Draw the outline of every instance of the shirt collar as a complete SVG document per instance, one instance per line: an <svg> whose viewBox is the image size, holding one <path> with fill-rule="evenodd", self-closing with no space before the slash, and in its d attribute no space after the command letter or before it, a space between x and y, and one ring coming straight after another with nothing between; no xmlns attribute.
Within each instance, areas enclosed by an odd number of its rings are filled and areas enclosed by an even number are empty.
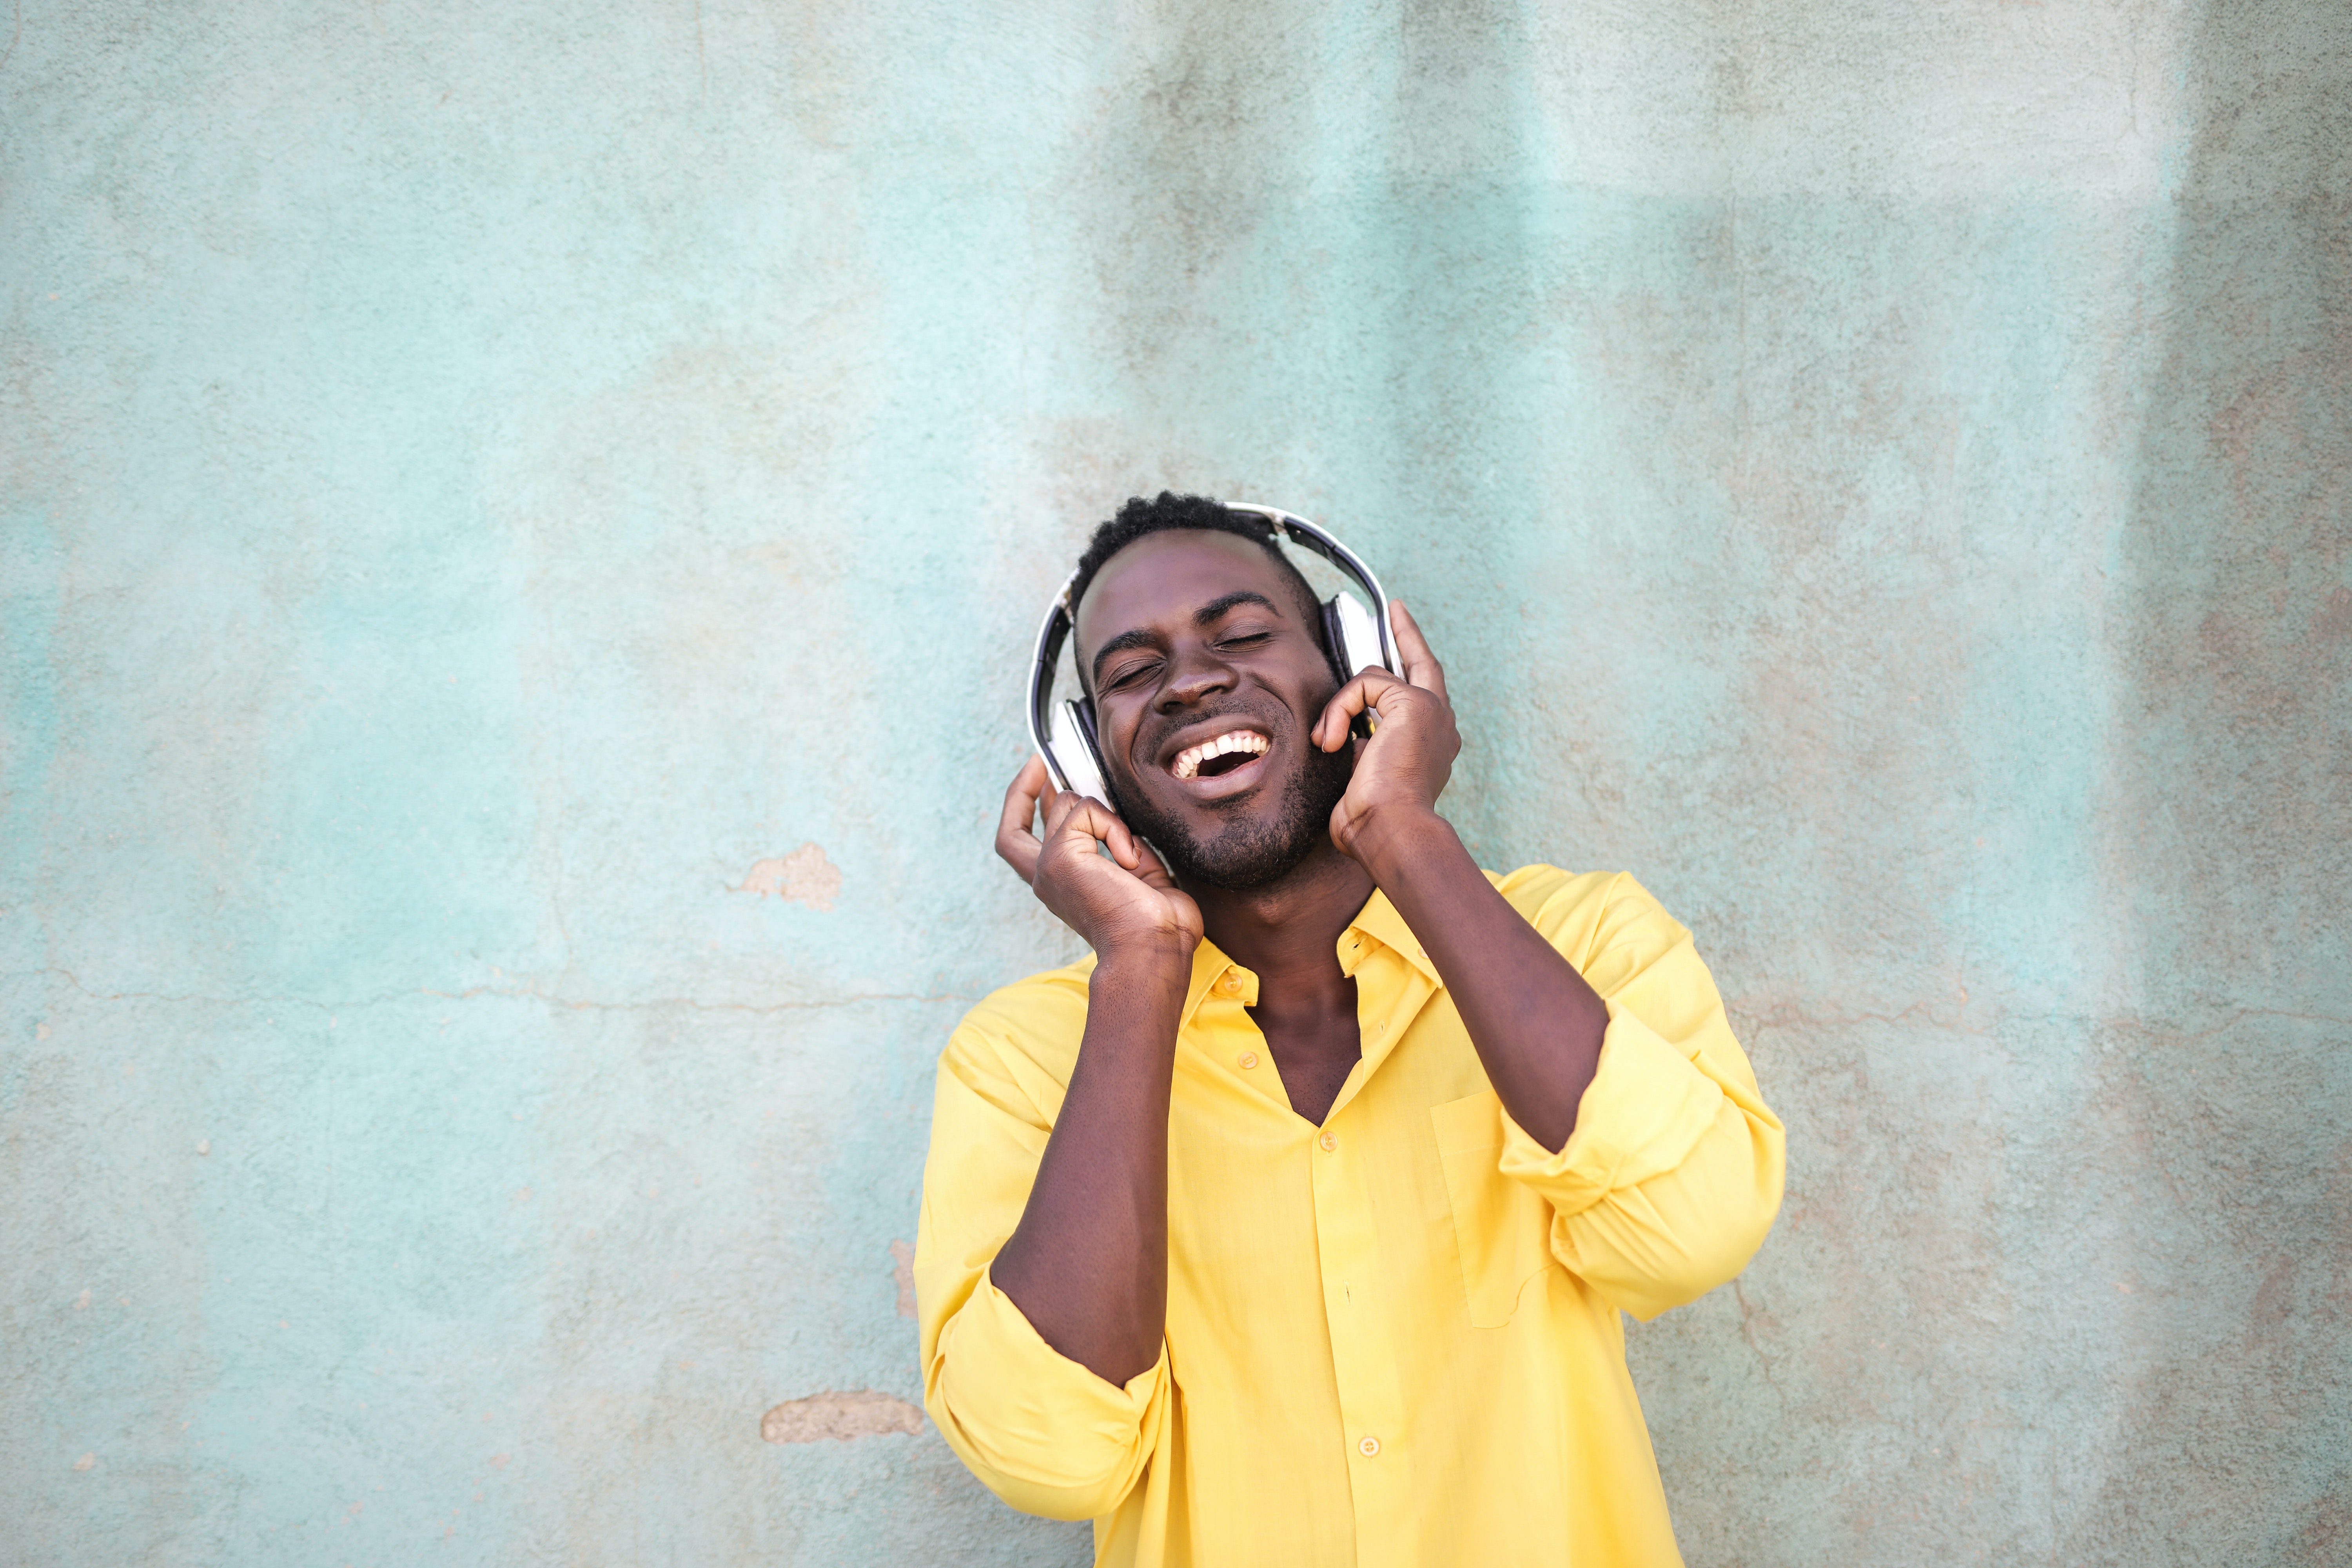
<svg viewBox="0 0 2352 1568"><path fill-rule="evenodd" d="M1337 941L1337 955L1344 972L1353 977L1375 943L1397 954L1407 965L1422 973L1434 991L1444 989L1443 981L1418 940L1384 893L1376 889ZM1233 976L1231 994L1245 1005L1255 1005L1259 977L1239 966L1213 942L1204 938L1195 948L1181 1019L1188 1024L1200 1005L1229 973Z"/></svg>
<svg viewBox="0 0 2352 1568"><path fill-rule="evenodd" d="M1349 940L1359 934L1389 949L1426 977L1433 988L1443 989L1443 983L1417 938L1383 892L1376 889L1339 939L1339 959L1343 969L1352 975L1362 961L1363 951L1349 952Z"/></svg>
<svg viewBox="0 0 2352 1568"><path fill-rule="evenodd" d="M1258 995L1256 975L1239 967L1212 942L1204 937L1194 948L1191 976L1179 1027L1190 1025L1198 1008L1223 979L1230 973L1233 977L1231 994L1246 1005L1255 1005Z"/></svg>

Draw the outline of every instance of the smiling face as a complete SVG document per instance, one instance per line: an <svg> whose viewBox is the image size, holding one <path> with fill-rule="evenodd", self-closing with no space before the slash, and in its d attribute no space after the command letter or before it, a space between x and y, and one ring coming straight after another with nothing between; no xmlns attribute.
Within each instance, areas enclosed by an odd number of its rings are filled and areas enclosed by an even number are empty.
<svg viewBox="0 0 2352 1568"><path fill-rule="evenodd" d="M1145 536L1110 558L1086 591L1076 619L1076 654L1093 692L1097 734L1117 805L1128 825L1157 846L1180 880L1236 889L1261 887L1282 877L1328 837L1328 818L1353 771L1352 749L1323 753L1307 736L1338 686L1307 604L1265 549L1235 535L1192 530L1171 530Z"/></svg>

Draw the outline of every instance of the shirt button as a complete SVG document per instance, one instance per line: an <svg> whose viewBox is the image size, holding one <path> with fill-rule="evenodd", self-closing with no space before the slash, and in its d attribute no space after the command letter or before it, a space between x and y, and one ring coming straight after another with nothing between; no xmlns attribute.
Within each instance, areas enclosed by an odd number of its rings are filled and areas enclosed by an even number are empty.
<svg viewBox="0 0 2352 1568"><path fill-rule="evenodd" d="M1381 1452L1381 1444L1378 1437L1368 1436L1362 1438L1359 1446L1360 1452L1367 1458L1375 1457Z"/></svg>
<svg viewBox="0 0 2352 1568"><path fill-rule="evenodd" d="M1338 1141L1335 1133L1329 1131L1325 1131L1320 1135L1318 1141L1320 1147L1327 1152L1336 1151Z"/></svg>
<svg viewBox="0 0 2352 1568"><path fill-rule="evenodd" d="M1258 1056L1254 1052L1244 1052L1237 1058L1237 1066L1245 1070L1254 1069L1258 1063Z"/></svg>
<svg viewBox="0 0 2352 1568"><path fill-rule="evenodd" d="M1221 994L1228 996L1238 995L1243 989L1242 980L1236 975L1229 973L1218 980L1217 988Z"/></svg>

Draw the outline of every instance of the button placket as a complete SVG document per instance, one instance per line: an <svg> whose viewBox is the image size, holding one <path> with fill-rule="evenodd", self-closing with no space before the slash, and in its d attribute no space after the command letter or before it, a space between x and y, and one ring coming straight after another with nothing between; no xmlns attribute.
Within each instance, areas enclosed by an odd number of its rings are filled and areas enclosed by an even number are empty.
<svg viewBox="0 0 2352 1568"><path fill-rule="evenodd" d="M1358 1434L1349 1443L1358 1568L1412 1568L1406 1555L1413 1541L1409 1465L1392 1455L1379 1458L1402 1423L1391 1322L1370 1289L1379 1275L1380 1250L1360 1161L1336 1159L1343 1139L1334 1129L1323 1128L1310 1140L1319 1152L1309 1154L1319 1268L1342 1430Z"/></svg>

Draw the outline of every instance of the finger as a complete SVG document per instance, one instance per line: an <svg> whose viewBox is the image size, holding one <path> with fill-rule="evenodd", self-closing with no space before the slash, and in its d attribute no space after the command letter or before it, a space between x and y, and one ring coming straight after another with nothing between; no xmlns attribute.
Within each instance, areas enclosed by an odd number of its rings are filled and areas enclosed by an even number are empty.
<svg viewBox="0 0 2352 1568"><path fill-rule="evenodd" d="M1016 773L1006 793L1001 826L1026 832L1037 816L1041 798L1050 797L1052 791L1050 775L1042 758L1033 752Z"/></svg>
<svg viewBox="0 0 2352 1568"><path fill-rule="evenodd" d="M1139 864L1131 868L1140 880L1157 889L1174 891L1176 885L1174 879L1157 852L1146 842L1139 838L1136 842L1139 852Z"/></svg>
<svg viewBox="0 0 2352 1568"><path fill-rule="evenodd" d="M1400 655L1403 676L1411 685L1430 690L1442 699L1447 695L1444 670L1407 607L1401 601L1391 599L1390 604L1392 634Z"/></svg>
<svg viewBox="0 0 2352 1568"><path fill-rule="evenodd" d="M1370 707L1376 711L1382 693L1405 684L1385 669L1367 669L1345 684L1327 704L1309 732L1312 742L1325 752L1335 752L1349 737L1349 729L1356 716Z"/></svg>
<svg viewBox="0 0 2352 1568"><path fill-rule="evenodd" d="M1098 799L1066 791L1056 797L1048 813L1044 838L1049 844L1058 839L1083 837L1105 843L1117 857L1119 841L1133 842L1127 827L1113 810Z"/></svg>
<svg viewBox="0 0 2352 1568"><path fill-rule="evenodd" d="M1055 791L1049 788L1040 802L1040 820L1039 837L1050 841L1069 816L1076 809L1085 798L1075 792Z"/></svg>
<svg viewBox="0 0 2352 1568"><path fill-rule="evenodd" d="M1083 835L1099 842L1118 866L1152 886L1177 892L1175 881L1149 843L1135 834L1109 805L1093 798L1071 794L1062 796L1067 809L1058 812L1045 837L1049 843L1060 833Z"/></svg>
<svg viewBox="0 0 2352 1568"><path fill-rule="evenodd" d="M1139 842L1121 820L1112 814L1101 826L1104 829L1099 836L1114 860L1124 868L1131 872L1137 870L1140 861Z"/></svg>
<svg viewBox="0 0 2352 1568"><path fill-rule="evenodd" d="M1043 760L1033 753L1018 773L1006 792L996 838L996 852L1026 881L1034 881L1036 864L1043 845L1032 827L1039 814L1041 794L1051 801L1051 781Z"/></svg>

